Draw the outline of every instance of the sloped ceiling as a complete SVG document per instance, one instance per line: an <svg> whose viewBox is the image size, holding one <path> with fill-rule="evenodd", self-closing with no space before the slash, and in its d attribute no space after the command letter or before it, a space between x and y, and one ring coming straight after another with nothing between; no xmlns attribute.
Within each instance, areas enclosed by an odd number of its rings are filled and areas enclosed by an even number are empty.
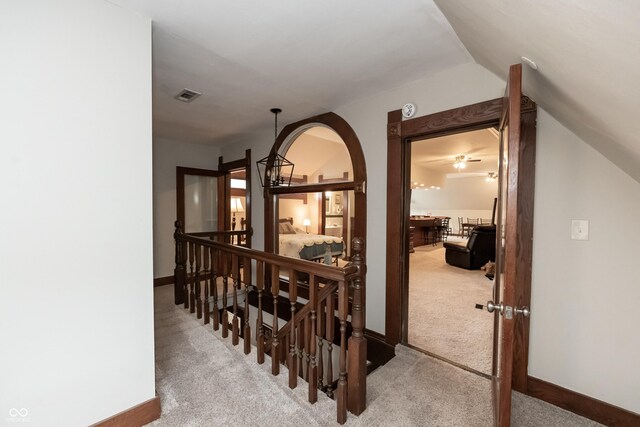
<svg viewBox="0 0 640 427"><path fill-rule="evenodd" d="M631 0L621 1L574 0L487 0L481 1L455 0L435 0L476 62L505 80L509 64L521 62L521 55L536 61L538 72L524 66L524 91L553 116L640 183L640 98L640 2Z"/></svg>
<svg viewBox="0 0 640 427"><path fill-rule="evenodd" d="M334 109L355 98L403 84L472 60L447 21L432 0L404 0L400 2L381 0L281 0L269 2L254 0L224 2L205 0L109 0L113 3L153 19L154 121L154 137L218 145L269 126L272 122L271 107L282 107L281 123L285 124ZM174 96L185 87L204 94L189 105L176 100Z"/></svg>

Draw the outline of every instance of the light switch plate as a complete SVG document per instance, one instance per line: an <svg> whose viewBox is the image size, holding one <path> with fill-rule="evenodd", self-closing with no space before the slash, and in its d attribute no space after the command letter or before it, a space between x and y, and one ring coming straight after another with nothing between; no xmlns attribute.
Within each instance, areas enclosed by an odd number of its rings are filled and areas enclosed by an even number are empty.
<svg viewBox="0 0 640 427"><path fill-rule="evenodd" d="M589 220L571 220L571 240L581 240L585 241L589 239Z"/></svg>

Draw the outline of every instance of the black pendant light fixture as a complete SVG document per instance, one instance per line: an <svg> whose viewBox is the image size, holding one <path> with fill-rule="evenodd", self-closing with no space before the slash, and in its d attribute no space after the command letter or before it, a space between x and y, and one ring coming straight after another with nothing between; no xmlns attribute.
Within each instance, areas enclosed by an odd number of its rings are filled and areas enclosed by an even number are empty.
<svg viewBox="0 0 640 427"><path fill-rule="evenodd" d="M268 187L289 186L293 174L294 164L278 153L275 153L264 158L256 162L259 176L262 187ZM278 133L277 128L277 115L283 111L278 108L273 108L270 110L275 116L275 131L274 142L277 138Z"/></svg>

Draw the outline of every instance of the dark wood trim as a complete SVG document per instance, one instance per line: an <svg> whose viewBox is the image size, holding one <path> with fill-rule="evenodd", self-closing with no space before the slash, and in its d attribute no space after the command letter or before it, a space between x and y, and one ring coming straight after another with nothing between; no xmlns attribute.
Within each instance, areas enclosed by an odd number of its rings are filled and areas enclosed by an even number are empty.
<svg viewBox="0 0 640 427"><path fill-rule="evenodd" d="M412 119L402 121L401 110L388 112L387 137L387 237L385 335L387 343L394 345L402 342L407 333L403 329L402 315L406 316L408 300L408 287L405 283L407 274L409 233L408 224L410 196L408 192L408 175L410 171L410 144L412 140L434 137L498 126L502 115L503 97ZM531 259L533 223L534 181L535 173L536 105L529 97L521 96L521 119L522 135L520 147L521 151L518 204L522 216L518 224L518 237L520 248L518 259L517 291L516 295L518 306L525 305L530 307L531 282ZM529 336L528 321L520 323L515 332L513 387L519 391L526 390ZM397 173L403 165L405 171Z"/></svg>
<svg viewBox="0 0 640 427"><path fill-rule="evenodd" d="M400 109L388 113L387 136L388 140L387 153L387 217L386 242L387 250L386 273L385 335L386 340L390 345L395 345L401 342L402 317L397 308L402 308L402 296L403 288L401 284L405 260L402 242L403 229L402 210L397 208L404 202L402 194L405 187L403 177L398 171L403 163L402 125L402 113Z"/></svg>
<svg viewBox="0 0 640 427"><path fill-rule="evenodd" d="M224 200L220 213L223 219L224 225L222 229L229 230L231 226L230 197L234 196L245 197L245 210L244 214L245 222L245 229L250 232L245 236L245 246L249 247L253 246L251 241L253 232L252 227L252 214L251 210L252 198L251 185L252 187L252 170L251 149L246 149L244 158L235 160L228 162L224 162L223 156L219 156L218 163L218 168L224 175L223 183L221 187ZM245 190L231 188L231 178L245 179ZM240 229L240 224L237 224L236 228Z"/></svg>
<svg viewBox="0 0 640 427"><path fill-rule="evenodd" d="M545 381L534 377L529 376L527 383L527 394L531 396L547 402L595 421L608 426L640 426L640 414L635 413L627 410L579 393Z"/></svg>
<svg viewBox="0 0 640 427"><path fill-rule="evenodd" d="M239 169L243 169L247 166L247 162L245 158L240 159L224 163L222 161L222 156L220 156L219 159L219 170L222 172L229 172L234 171Z"/></svg>
<svg viewBox="0 0 640 427"><path fill-rule="evenodd" d="M282 187L273 188L270 193L280 195L286 194L309 193L313 192L336 191L345 191L354 190L356 186L355 182L351 181L342 182L326 183L320 183Z"/></svg>
<svg viewBox="0 0 640 427"><path fill-rule="evenodd" d="M349 124L342 117L332 112L321 114L285 126L276 139L270 153L270 158L274 158L286 141L298 134L304 129L311 127L316 124L327 126L336 132L345 144L350 154L354 176L352 187L346 188L336 188L336 190L348 190L353 189L355 193L355 216L357 220L355 224L354 236L366 238L366 228L367 220L365 187L366 183L366 162L359 139ZM264 205L265 213L264 217L265 225L265 251L274 252L276 247L274 227L277 221L275 217L277 199L274 195L288 192L280 188L273 188L265 187L264 192L265 201ZM291 187L291 192L310 192L333 191L325 185L340 185L332 183L333 184L300 186ZM363 250L363 254L366 258L366 240Z"/></svg>
<svg viewBox="0 0 640 427"><path fill-rule="evenodd" d="M160 418L161 414L161 409L160 398L157 396L149 400L119 413L99 422L95 423L90 427L117 427L122 426L133 427L137 427L145 425Z"/></svg>
<svg viewBox="0 0 640 427"><path fill-rule="evenodd" d="M515 284L515 306L520 307L531 307L532 245L533 238L535 177L536 140L536 127L537 113L535 109L521 113L520 142L519 146L518 185L517 228L516 232L518 249ZM518 316L514 329L512 388L524 394L527 390L530 319L523 316Z"/></svg>
<svg viewBox="0 0 640 427"><path fill-rule="evenodd" d="M385 365L389 361L395 356L395 347L387 343L384 335L368 329L364 329L364 335L367 340L367 359L373 363L379 366Z"/></svg>
<svg viewBox="0 0 640 427"><path fill-rule="evenodd" d="M174 276L172 275L173 276L169 276L154 278L154 287L157 287L167 285L174 284Z"/></svg>
<svg viewBox="0 0 640 427"><path fill-rule="evenodd" d="M503 104L503 97L491 100L440 112L429 115L418 117L401 122L401 134L408 137L415 139L427 136L432 137L448 135L495 126L498 124L501 116Z"/></svg>

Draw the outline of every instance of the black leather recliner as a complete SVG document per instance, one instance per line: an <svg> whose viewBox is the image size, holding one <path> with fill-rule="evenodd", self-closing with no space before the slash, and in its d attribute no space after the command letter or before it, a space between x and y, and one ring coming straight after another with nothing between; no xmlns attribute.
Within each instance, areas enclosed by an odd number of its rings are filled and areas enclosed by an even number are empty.
<svg viewBox="0 0 640 427"><path fill-rule="evenodd" d="M445 259L447 263L454 266L471 270L479 269L489 261L495 261L496 243L496 229L495 225L477 225L471 232L470 236L466 245L448 242L444 243L445 253Z"/></svg>

